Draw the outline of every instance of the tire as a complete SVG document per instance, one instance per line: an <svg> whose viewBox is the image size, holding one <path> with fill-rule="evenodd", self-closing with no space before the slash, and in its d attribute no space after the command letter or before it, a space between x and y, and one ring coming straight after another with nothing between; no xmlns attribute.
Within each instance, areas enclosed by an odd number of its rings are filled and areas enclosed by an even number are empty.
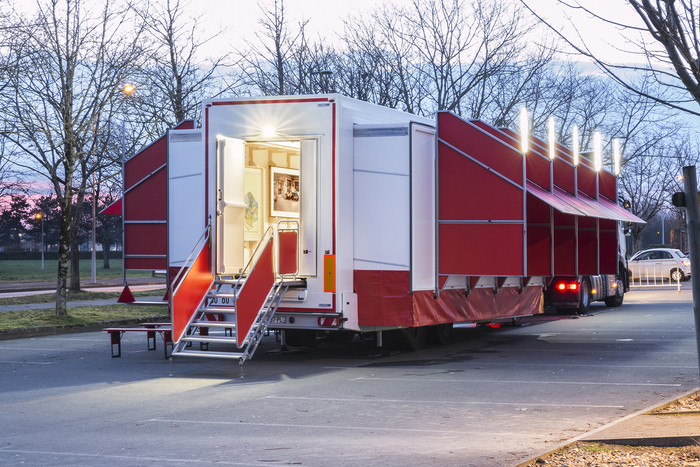
<svg viewBox="0 0 700 467"><path fill-rule="evenodd" d="M427 330L427 334L426 339L429 344L442 345L448 344L451 338L453 330L453 323L446 323L433 326L430 326Z"/></svg>
<svg viewBox="0 0 700 467"><path fill-rule="evenodd" d="M581 298L579 304L579 306L576 310L577 313L582 315L586 314L590 311L591 301L590 285L587 280L583 279L580 285L580 294Z"/></svg>
<svg viewBox="0 0 700 467"><path fill-rule="evenodd" d="M670 273L670 274L669 278L670 282L684 281L685 280L685 276L683 272L681 270L677 269L673 269Z"/></svg>
<svg viewBox="0 0 700 467"><path fill-rule="evenodd" d="M407 328L401 329L402 345L403 350L418 350L422 349L425 343L427 335L427 327L413 327L411 328Z"/></svg>
<svg viewBox="0 0 700 467"><path fill-rule="evenodd" d="M618 307L622 305L624 298L624 293L622 289L623 286L621 281L617 281L618 287L617 285L615 296L607 297L604 301L607 307Z"/></svg>
<svg viewBox="0 0 700 467"><path fill-rule="evenodd" d="M285 344L292 347L316 347L320 344L320 340L317 339L316 331L312 330L295 329L285 330Z"/></svg>

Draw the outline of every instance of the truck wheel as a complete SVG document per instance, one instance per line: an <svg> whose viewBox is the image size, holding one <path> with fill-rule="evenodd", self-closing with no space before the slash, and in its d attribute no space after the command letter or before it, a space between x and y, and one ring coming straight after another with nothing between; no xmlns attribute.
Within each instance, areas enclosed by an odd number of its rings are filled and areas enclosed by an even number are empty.
<svg viewBox="0 0 700 467"><path fill-rule="evenodd" d="M580 287L581 295L579 306L576 310L578 314L586 314L590 311L591 301L590 285L586 279L582 279Z"/></svg>
<svg viewBox="0 0 700 467"><path fill-rule="evenodd" d="M405 328L401 329L402 342L402 346L404 350L418 350L422 349L425 343L427 335L427 331L426 327L413 327L409 328Z"/></svg>
<svg viewBox="0 0 700 467"><path fill-rule="evenodd" d="M316 347L320 344L320 340L317 339L316 331L312 330L296 329L289 329L285 331L285 344L292 347Z"/></svg>
<svg viewBox="0 0 700 467"><path fill-rule="evenodd" d="M607 297L604 301L607 307L618 307L622 305L624 297L624 293L622 289L623 287L622 282L618 280L617 285L615 296Z"/></svg>
<svg viewBox="0 0 700 467"><path fill-rule="evenodd" d="M677 269L673 269L670 274L670 281L672 282L676 282L683 281L685 276L683 272Z"/></svg>
<svg viewBox="0 0 700 467"><path fill-rule="evenodd" d="M427 334L426 339L429 344L446 345L449 341L451 337L453 330L453 323L446 323L433 326L430 326L427 330Z"/></svg>

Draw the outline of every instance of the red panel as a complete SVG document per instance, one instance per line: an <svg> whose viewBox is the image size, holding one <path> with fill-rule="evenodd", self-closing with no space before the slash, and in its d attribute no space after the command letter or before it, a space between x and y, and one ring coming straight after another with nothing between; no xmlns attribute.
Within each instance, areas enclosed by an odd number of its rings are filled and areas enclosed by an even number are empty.
<svg viewBox="0 0 700 467"><path fill-rule="evenodd" d="M550 219L550 206L544 202L532 195L528 193L527 202L527 271L528 275L551 275L551 242Z"/></svg>
<svg viewBox="0 0 700 467"><path fill-rule="evenodd" d="M378 271L354 270L354 285L358 300L358 324L363 325L394 326L413 326L412 297L409 293L409 283L410 277L408 271ZM431 297L433 292L429 290Z"/></svg>
<svg viewBox="0 0 700 467"><path fill-rule="evenodd" d="M578 240L578 251L579 267L578 274L587 275L591 275L598 274L597 267L598 250L597 243L596 218L591 218L579 217Z"/></svg>
<svg viewBox="0 0 700 467"><path fill-rule="evenodd" d="M166 139L164 135L130 159L125 164L125 184L127 190L166 163Z"/></svg>
<svg viewBox="0 0 700 467"><path fill-rule="evenodd" d="M600 194L612 200L617 200L617 179L614 175L604 170L599 171L599 190Z"/></svg>
<svg viewBox="0 0 700 467"><path fill-rule="evenodd" d="M128 270L161 270L166 269L167 265L166 258L126 258L124 267Z"/></svg>
<svg viewBox="0 0 700 467"><path fill-rule="evenodd" d="M444 275L455 274L459 275L518 276L524 275L523 264L523 225L517 224L441 224L439 230L439 274Z"/></svg>
<svg viewBox="0 0 700 467"><path fill-rule="evenodd" d="M533 195L550 206L554 207L558 211L565 214L580 215L583 213L571 204L560 197L550 192L539 187L528 180L527 187L528 194ZM530 222L529 216L528 212L528 219Z"/></svg>
<svg viewBox="0 0 700 467"><path fill-rule="evenodd" d="M493 137L466 121L450 113L440 112L438 116L438 132L439 138L488 166L500 174L521 185L523 181L522 153Z"/></svg>
<svg viewBox="0 0 700 467"><path fill-rule="evenodd" d="M554 237L554 275L576 275L576 240L575 217L555 212L554 217L555 226Z"/></svg>
<svg viewBox="0 0 700 467"><path fill-rule="evenodd" d="M167 220L167 172L165 167L125 194L125 220L129 221L136 220Z"/></svg>
<svg viewBox="0 0 700 467"><path fill-rule="evenodd" d="M443 144L439 145L439 208L440 220L523 220L523 190L513 185Z"/></svg>
<svg viewBox="0 0 700 467"><path fill-rule="evenodd" d="M596 185L597 175L595 171L580 163L577 170L578 184L578 189L586 194L591 197L595 199L597 198L597 187Z"/></svg>
<svg viewBox="0 0 700 467"><path fill-rule="evenodd" d="M166 224L125 224L124 238L126 246L125 255L164 255L167 253L166 246Z"/></svg>
<svg viewBox="0 0 700 467"><path fill-rule="evenodd" d="M211 286L214 277L212 273L210 262L211 252L206 242L182 280L176 293L172 294L171 299L171 311L172 317L173 337L176 342L181 339L192 316L196 311L198 305Z"/></svg>
<svg viewBox="0 0 700 467"><path fill-rule="evenodd" d="M470 123L497 138L501 141L517 149L521 148L520 147L520 140L510 135L505 133L499 129L493 127L480 120L469 120Z"/></svg>
<svg viewBox="0 0 700 467"><path fill-rule="evenodd" d="M599 223L600 274L617 274L617 252L618 248L617 239L617 222L609 220L600 220Z"/></svg>
<svg viewBox="0 0 700 467"><path fill-rule="evenodd" d="M558 157L553 162L553 172L554 184L562 188L570 193L575 193L576 183L576 168Z"/></svg>
<svg viewBox="0 0 700 467"><path fill-rule="evenodd" d="M275 282L273 259L273 241L269 241L248 277L236 300L236 328L237 344L239 348L242 346L261 309Z"/></svg>
<svg viewBox="0 0 700 467"><path fill-rule="evenodd" d="M100 210L99 214L114 215L121 215L122 213L122 198L120 198L117 200L101 211Z"/></svg>
<svg viewBox="0 0 700 467"><path fill-rule="evenodd" d="M279 247L279 274L295 274L297 271L297 249L298 243L297 239L298 235L296 231L287 231L278 233Z"/></svg>
<svg viewBox="0 0 700 467"><path fill-rule="evenodd" d="M526 169L527 179L546 189L550 189L550 161L546 158L534 152L528 152L526 160Z"/></svg>
<svg viewBox="0 0 700 467"><path fill-rule="evenodd" d="M418 291L413 293L415 326L423 326L454 322L486 320L543 313L542 287L526 287L522 294L516 286L501 289L495 296L492 289L488 288L473 289L467 298L463 290L455 289L441 291L437 299L433 298L433 291Z"/></svg>

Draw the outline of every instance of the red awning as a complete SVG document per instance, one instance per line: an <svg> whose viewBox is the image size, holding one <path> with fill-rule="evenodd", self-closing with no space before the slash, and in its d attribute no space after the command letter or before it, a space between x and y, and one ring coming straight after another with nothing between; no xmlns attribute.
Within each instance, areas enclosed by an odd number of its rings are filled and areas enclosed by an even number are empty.
<svg viewBox="0 0 700 467"><path fill-rule="evenodd" d="M580 215L587 217L593 217L606 218L605 214L594 207L556 186L554 186L554 195L558 198L568 203L582 213Z"/></svg>
<svg viewBox="0 0 700 467"><path fill-rule="evenodd" d="M111 204L101 211L100 210L99 214L115 215L121 215L122 213L122 198L119 198Z"/></svg>
<svg viewBox="0 0 700 467"><path fill-rule="evenodd" d="M578 215L584 215L582 212L570 204L532 182L528 180L526 185L528 193L529 193L561 212L565 214Z"/></svg>
<svg viewBox="0 0 700 467"><path fill-rule="evenodd" d="M599 200L600 203L605 206L609 209L616 212L620 217L624 217L624 221L636 223L646 223L642 219L626 210L621 206L601 196Z"/></svg>

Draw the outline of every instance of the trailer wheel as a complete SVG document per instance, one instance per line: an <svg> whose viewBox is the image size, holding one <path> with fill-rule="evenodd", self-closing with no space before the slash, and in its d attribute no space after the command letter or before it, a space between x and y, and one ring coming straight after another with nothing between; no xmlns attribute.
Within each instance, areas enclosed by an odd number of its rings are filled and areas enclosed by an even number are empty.
<svg viewBox="0 0 700 467"><path fill-rule="evenodd" d="M292 347L316 347L320 344L320 340L317 339L317 334L315 330L293 329L285 330L285 344Z"/></svg>
<svg viewBox="0 0 700 467"><path fill-rule="evenodd" d="M582 279L580 286L581 296L579 306L576 310L578 314L586 314L590 311L591 301L591 294L590 292L591 288L587 279Z"/></svg>
<svg viewBox="0 0 700 467"><path fill-rule="evenodd" d="M614 296L608 297L604 300L606 306L611 307L618 307L622 305L624 299L624 295L622 282L618 279L617 284L616 292Z"/></svg>
<svg viewBox="0 0 700 467"><path fill-rule="evenodd" d="M412 327L410 328L405 328L401 329L402 342L402 346L404 350L418 350L422 349L425 343L427 335L427 327Z"/></svg>
<svg viewBox="0 0 700 467"><path fill-rule="evenodd" d="M429 344L445 345L449 342L452 335L453 329L453 323L445 323L442 324L431 326L427 329L427 334L426 339Z"/></svg>

